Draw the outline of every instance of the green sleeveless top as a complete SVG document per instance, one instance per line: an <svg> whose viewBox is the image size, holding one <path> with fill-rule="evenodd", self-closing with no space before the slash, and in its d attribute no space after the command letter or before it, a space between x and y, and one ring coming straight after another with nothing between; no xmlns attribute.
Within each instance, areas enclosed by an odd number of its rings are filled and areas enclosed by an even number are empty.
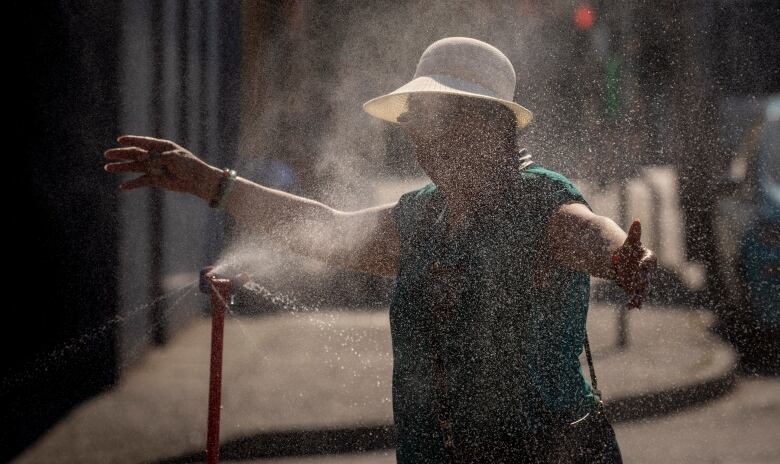
<svg viewBox="0 0 780 464"><path fill-rule="evenodd" d="M436 392L431 336L434 329L429 290L423 282L430 266L460 264L466 283L440 337L456 446L481 447L497 446L504 437L533 433L558 420L573 420L594 409L597 399L584 376L578 359L583 349L589 294L589 275L558 266L543 247L548 218L560 205L572 202L587 203L575 186L563 176L533 164L523 169L516 167L499 198L449 240L445 241L445 199L433 183L403 195L393 211L400 236L399 271L389 313L394 361L392 384L394 421L397 434L397 463L441 462L444 456L443 438L438 425L434 399Z"/></svg>

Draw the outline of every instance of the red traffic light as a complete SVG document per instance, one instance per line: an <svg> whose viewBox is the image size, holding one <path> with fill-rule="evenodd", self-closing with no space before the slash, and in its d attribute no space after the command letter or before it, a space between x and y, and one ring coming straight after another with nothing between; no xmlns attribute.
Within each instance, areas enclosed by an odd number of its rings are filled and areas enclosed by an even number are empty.
<svg viewBox="0 0 780 464"><path fill-rule="evenodd" d="M586 3L581 3L575 8L574 19L575 24L578 29L583 31L587 30L592 27L596 20L596 13L593 7Z"/></svg>

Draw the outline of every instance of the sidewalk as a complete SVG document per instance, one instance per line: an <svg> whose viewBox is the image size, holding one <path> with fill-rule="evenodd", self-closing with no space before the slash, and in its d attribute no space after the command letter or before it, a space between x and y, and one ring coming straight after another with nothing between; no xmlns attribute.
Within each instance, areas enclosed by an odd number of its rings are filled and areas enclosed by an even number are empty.
<svg viewBox="0 0 780 464"><path fill-rule="evenodd" d="M325 310L314 313L277 314L251 318L230 318L226 321L221 424L222 462L252 457L258 462L300 463L361 462L394 462L391 393L391 346L387 311L355 312ZM210 339L210 321L201 318L179 333L168 345L154 351L124 373L122 382L113 390L79 406L18 458L19 463L77 462L82 463L200 462L205 445ZM588 328L598 382L615 422L663 414L728 390L736 359L732 349L710 334L711 314L705 311L647 307L630 313L629 346L624 351L616 348L617 313L612 306L591 305ZM584 354L581 359L587 376L587 367Z"/></svg>

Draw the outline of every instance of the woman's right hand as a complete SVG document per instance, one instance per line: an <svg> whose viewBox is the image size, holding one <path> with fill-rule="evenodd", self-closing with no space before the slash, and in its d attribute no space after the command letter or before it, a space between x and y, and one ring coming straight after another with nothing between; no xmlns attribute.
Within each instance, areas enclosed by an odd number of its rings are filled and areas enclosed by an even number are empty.
<svg viewBox="0 0 780 464"><path fill-rule="evenodd" d="M105 165L104 169L108 172L116 173L135 172L144 174L120 185L120 190L130 190L142 187L157 187L173 191L189 193L208 201L215 195L222 171L206 163L184 148L171 141L141 136L125 135L116 139L122 147L109 149L105 153L106 158L117 161Z"/></svg>

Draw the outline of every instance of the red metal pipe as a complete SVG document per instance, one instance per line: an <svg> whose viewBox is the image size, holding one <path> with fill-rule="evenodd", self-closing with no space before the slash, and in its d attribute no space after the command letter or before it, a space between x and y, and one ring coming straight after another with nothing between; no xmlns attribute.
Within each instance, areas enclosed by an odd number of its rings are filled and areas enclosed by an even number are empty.
<svg viewBox="0 0 780 464"><path fill-rule="evenodd" d="M219 445L221 397L222 363L224 323L225 312L229 303L231 284L230 280L211 277L209 279L211 286L212 326L211 349L209 394L206 455L208 464L217 464L219 460Z"/></svg>

